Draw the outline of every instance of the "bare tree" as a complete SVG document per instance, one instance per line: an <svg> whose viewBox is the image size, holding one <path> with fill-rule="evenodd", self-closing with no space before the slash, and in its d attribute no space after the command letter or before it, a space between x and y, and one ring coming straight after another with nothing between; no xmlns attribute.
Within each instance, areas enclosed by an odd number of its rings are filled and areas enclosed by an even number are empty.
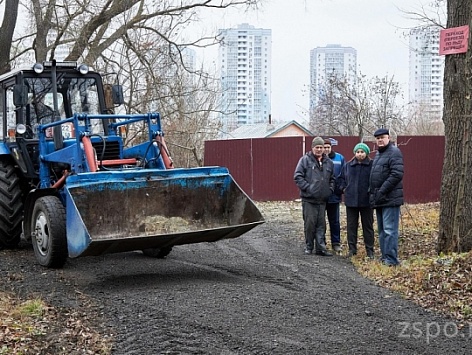
<svg viewBox="0 0 472 355"><path fill-rule="evenodd" d="M444 108L443 117L446 141L441 190L440 220L438 244L438 252L464 252L472 250L472 182L472 146L471 141L472 123L472 103L470 99L472 95L472 68L470 64L470 59L472 54L471 37L469 37L468 49L466 53L461 54L447 55L445 63L444 90ZM447 0L447 29L472 23L472 2L465 0Z"/></svg>
<svg viewBox="0 0 472 355"><path fill-rule="evenodd" d="M0 28L0 48L3 48L0 52L0 74L7 72L11 69L10 52L6 49L11 47L13 36L15 29L17 20L19 3L18 0L1 0L0 4L3 4L4 12L3 17L3 21Z"/></svg>
<svg viewBox="0 0 472 355"><path fill-rule="evenodd" d="M128 89L126 106L126 111L131 113L157 111L161 114L162 127L166 135L167 143L173 157L175 166L184 167L200 166L203 162L203 140L215 139L218 127L216 120L212 120L212 114L216 108L216 100L217 96L215 80L201 68L196 68L191 59L194 57L190 48L179 48L172 50L166 41L139 29L127 32L123 41L118 41L107 51L113 54L101 56L97 63L105 72L114 72L121 80L121 84ZM143 139L140 135L144 133L144 127L133 127L132 131L128 132L127 140Z"/></svg>
<svg viewBox="0 0 472 355"><path fill-rule="evenodd" d="M318 88L319 97L317 105L310 116L310 129L323 135L357 135L361 139L370 134L378 127L384 127L389 126L397 132L401 132L404 125L403 110L398 103L398 99L401 94L399 83L394 81L394 76L380 78L376 77L369 79L361 73L354 82L350 81L347 76L343 77L335 76L330 77L322 88Z"/></svg>
<svg viewBox="0 0 472 355"><path fill-rule="evenodd" d="M409 107L409 111L407 115L409 121L405 122L406 126L405 131L410 135L444 135L444 128L443 121L437 118L436 112L431 112L431 105L422 104L417 105L412 105Z"/></svg>
<svg viewBox="0 0 472 355"><path fill-rule="evenodd" d="M399 83L394 80L393 74L391 77L386 76L381 78L377 77L373 78L370 86L373 96L372 105L373 103L373 122L376 127L393 127L397 132L402 131L403 122L402 119L402 109L397 102L398 97L402 95Z"/></svg>
<svg viewBox="0 0 472 355"><path fill-rule="evenodd" d="M425 5L421 4L409 9L403 9L402 11L405 15L405 17L413 20L417 22L419 26L435 26L444 27L447 18L446 7L447 0L432 0Z"/></svg>
<svg viewBox="0 0 472 355"><path fill-rule="evenodd" d="M58 46L65 45L72 47L66 60L81 60L88 63L94 63L105 50L121 39L131 30L139 28L152 33L163 39L171 46L176 48L180 46L206 46L216 43L217 40L215 36L193 38L186 41L179 37L183 29L198 20L198 12L207 9L225 9L239 6L249 8L257 8L261 0L168 0L156 2L151 2L143 0L130 0L126 1L118 0L30 0L30 11L36 25L31 27L31 31L35 34L35 39L31 46L35 53L37 62L53 57Z"/></svg>
<svg viewBox="0 0 472 355"><path fill-rule="evenodd" d="M164 123L167 128L166 131L170 132L169 147L172 151L172 155L177 166L183 167L202 166L203 162L204 140L216 139L220 126L219 121L212 118L212 113L215 109L218 96L216 90L216 83L210 78L206 76L195 77L191 77L183 73L180 77L179 85L173 85L173 97L179 97L179 100L169 100L167 108L171 111L166 117ZM200 87L206 87L208 90L201 90Z"/></svg>
<svg viewBox="0 0 472 355"><path fill-rule="evenodd" d="M472 173L472 148L470 136L471 132L472 106L470 98L472 94L472 72L470 61L472 52L471 45L471 37L469 37L468 50L465 54L446 55L444 79L444 105L443 116L445 139L445 154L441 187L439 232L437 249L438 253L447 252L464 252L472 250L472 223L470 206L472 205L472 181L469 177ZM421 21L426 25L434 25L446 28L452 28L472 23L472 2L465 0L434 0L427 12L423 7L417 11L404 11L412 18ZM430 10L436 8L436 12Z"/></svg>

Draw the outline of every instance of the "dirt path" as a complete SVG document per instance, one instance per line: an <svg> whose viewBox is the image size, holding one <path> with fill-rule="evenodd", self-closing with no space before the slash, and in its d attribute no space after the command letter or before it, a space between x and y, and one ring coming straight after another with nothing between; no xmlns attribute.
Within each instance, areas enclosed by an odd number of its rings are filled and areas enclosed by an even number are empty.
<svg viewBox="0 0 472 355"><path fill-rule="evenodd" d="M114 339L112 354L426 354L468 354L472 344L472 325L459 330L455 322L426 311L359 276L348 260L339 256L330 258L304 255L298 211L276 209L266 213L271 218L268 222L239 238L215 243L181 246L174 249L167 259L162 260L146 257L137 252L69 260L63 270L47 270L37 266L31 249L0 252L0 273L9 276L0 282L0 289L12 288L21 293L41 295L54 306L75 308L90 307L90 312L102 322L103 334Z"/></svg>

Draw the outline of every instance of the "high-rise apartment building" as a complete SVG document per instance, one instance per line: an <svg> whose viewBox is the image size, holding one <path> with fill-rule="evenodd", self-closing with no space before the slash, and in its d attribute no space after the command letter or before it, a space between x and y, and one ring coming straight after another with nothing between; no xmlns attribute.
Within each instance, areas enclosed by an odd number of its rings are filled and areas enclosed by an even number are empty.
<svg viewBox="0 0 472 355"><path fill-rule="evenodd" d="M357 69L357 51L351 47L343 47L338 44L329 44L324 47L316 47L310 51L310 109L313 109L318 103L323 94L326 82L333 75L339 78L347 77L348 81L354 83L356 79Z"/></svg>
<svg viewBox="0 0 472 355"><path fill-rule="evenodd" d="M310 99L309 106L310 110L309 115L310 129L317 132L320 135L328 135L341 134L345 133L345 128L343 124L342 125L344 113L340 112L338 103L341 93L337 84L346 83L349 85L356 83L357 75L357 51L351 47L343 47L339 44L329 44L325 47L319 47L315 48L310 51Z"/></svg>
<svg viewBox="0 0 472 355"><path fill-rule="evenodd" d="M242 125L268 122L271 111L271 30L256 28L248 24L240 24L236 28L219 30L222 43L219 48L219 63L222 94L221 99L221 109L224 113L220 116L224 131L228 132Z"/></svg>
<svg viewBox="0 0 472 355"><path fill-rule="evenodd" d="M442 120L443 102L443 95L444 57L439 55L439 42L440 28L435 26L430 26L426 27L420 27L410 30L409 37L409 44L410 48L409 59L409 95L410 101L423 116L427 114L432 121Z"/></svg>

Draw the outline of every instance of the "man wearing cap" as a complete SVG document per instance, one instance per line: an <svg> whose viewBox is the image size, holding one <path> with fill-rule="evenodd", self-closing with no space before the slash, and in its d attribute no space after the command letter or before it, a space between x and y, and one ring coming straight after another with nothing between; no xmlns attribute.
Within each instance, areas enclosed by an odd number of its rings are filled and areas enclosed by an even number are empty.
<svg viewBox="0 0 472 355"><path fill-rule="evenodd" d="M370 203L371 207L375 208L377 220L379 237L379 242L381 253L381 261L388 266L395 266L400 264L398 257L398 249L399 229L400 207L403 203L403 187L402 182L404 170L403 167L403 157L401 152L390 140L388 129L380 128L374 134L378 148L373 163L369 181Z"/></svg>
<svg viewBox="0 0 472 355"><path fill-rule="evenodd" d="M336 252L341 252L340 209L340 203L342 200L342 191L338 187L338 180L345 163L345 160L343 155L334 151L332 148L332 141L329 139L324 139L324 153L332 160L334 165L335 185L335 189L327 201L326 209L330 230L331 243L332 249Z"/></svg>
<svg viewBox="0 0 472 355"><path fill-rule="evenodd" d="M344 202L346 207L347 227L347 236L349 251L349 258L357 254L357 243L358 237L359 215L360 217L366 254L370 259L374 259L374 230L373 225L374 221L373 214L373 210L370 206L369 199L369 181L372 165L372 159L369 158L370 150L367 144L361 142L356 145L353 150L355 155L351 160L344 165L339 181L339 188L344 192Z"/></svg>
<svg viewBox="0 0 472 355"><path fill-rule="evenodd" d="M301 157L296 167L294 174L294 180L300 191L300 195L302 202L302 210L303 216L306 248L305 249L305 254L312 254L314 249L316 255L329 256L333 255L326 250L325 237L326 228L325 213L326 203L330 195L333 193L335 181L334 174L334 164L324 153L324 139L320 137L315 137L312 142L312 149Z"/></svg>

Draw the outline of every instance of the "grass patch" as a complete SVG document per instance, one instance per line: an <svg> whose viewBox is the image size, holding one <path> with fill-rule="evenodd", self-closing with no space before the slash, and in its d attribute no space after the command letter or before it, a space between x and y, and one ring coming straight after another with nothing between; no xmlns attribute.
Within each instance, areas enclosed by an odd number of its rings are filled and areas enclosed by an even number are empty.
<svg viewBox="0 0 472 355"><path fill-rule="evenodd" d="M437 255L436 248L439 224L439 203L420 205L407 205L402 207L402 216L400 226L399 255L402 262L400 267L390 267L382 265L379 261L372 261L365 258L360 248L360 255L351 259L359 273L380 285L400 293L405 298L411 300L424 307L452 316L460 321L472 321L472 252L459 254ZM376 251L380 250L376 245Z"/></svg>
<svg viewBox="0 0 472 355"><path fill-rule="evenodd" d="M109 354L111 350L111 339L103 336L92 326L86 313L73 312L63 309L56 309L48 305L44 300L37 298L22 300L10 293L0 292L0 355L15 354L63 354L78 353Z"/></svg>

